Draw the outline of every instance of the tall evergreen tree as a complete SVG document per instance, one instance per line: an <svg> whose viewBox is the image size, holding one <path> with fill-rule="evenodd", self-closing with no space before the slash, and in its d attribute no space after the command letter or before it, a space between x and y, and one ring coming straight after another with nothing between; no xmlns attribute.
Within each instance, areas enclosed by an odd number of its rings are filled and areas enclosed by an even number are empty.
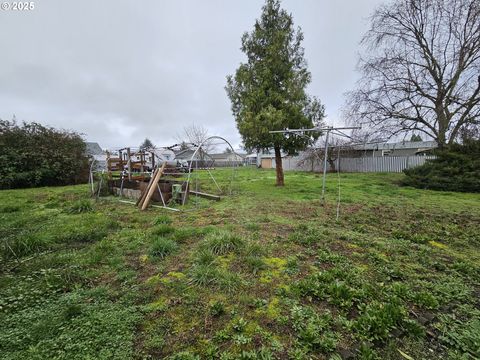
<svg viewBox="0 0 480 360"><path fill-rule="evenodd" d="M140 146L140 150L154 149L153 148L155 147L153 143L147 138L145 138L145 139Z"/></svg>
<svg viewBox="0 0 480 360"><path fill-rule="evenodd" d="M242 36L242 51L247 55L247 63L241 63L234 76L228 76L226 90L232 104L232 110L239 131L247 148L264 149L273 148L275 152L276 168L276 186L284 186L281 151L291 154L303 149L317 139L319 133L303 136L291 136L287 137L282 134L269 134L270 130L282 130L286 128L308 128L320 124L324 116L324 107L316 98L308 96L305 90L311 79L304 56L304 50L301 44L303 36L300 28L294 29L292 15L281 9L279 0L267 0L262 9L261 17L256 21L253 31Z"/></svg>
<svg viewBox="0 0 480 360"><path fill-rule="evenodd" d="M411 142L421 142L422 140L421 136L417 134L412 134L411 138L410 139Z"/></svg>

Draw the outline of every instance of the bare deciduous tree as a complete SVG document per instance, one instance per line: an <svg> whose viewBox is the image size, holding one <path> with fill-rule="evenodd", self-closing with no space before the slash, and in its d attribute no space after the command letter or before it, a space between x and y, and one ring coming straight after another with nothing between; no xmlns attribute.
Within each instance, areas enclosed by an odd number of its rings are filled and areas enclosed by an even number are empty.
<svg viewBox="0 0 480 360"><path fill-rule="evenodd" d="M313 172L316 168L319 169L323 166L325 150L325 140L323 138L316 142L314 147L309 148L303 152L302 156L298 164L301 167L307 168ZM345 138L332 137L329 141L327 156L327 162L328 162L330 171L336 171L336 164L338 157L346 155L351 148L347 145L351 142Z"/></svg>
<svg viewBox="0 0 480 360"><path fill-rule="evenodd" d="M177 140L181 143L189 143L195 146L199 146L203 143L202 148L205 153L210 154L214 149L214 144L210 141L206 141L210 136L207 129L201 125L195 124L191 124L183 128L183 133L177 136Z"/></svg>
<svg viewBox="0 0 480 360"><path fill-rule="evenodd" d="M465 127L478 127L480 123L480 0L398 0L393 3L379 7L372 17L371 27L363 39L363 44L370 55L360 60L361 79L356 90L349 94L348 107L348 114L354 121L366 124L382 136L390 137L402 133L423 133L436 140L440 147L447 146L459 137L461 129Z"/></svg>

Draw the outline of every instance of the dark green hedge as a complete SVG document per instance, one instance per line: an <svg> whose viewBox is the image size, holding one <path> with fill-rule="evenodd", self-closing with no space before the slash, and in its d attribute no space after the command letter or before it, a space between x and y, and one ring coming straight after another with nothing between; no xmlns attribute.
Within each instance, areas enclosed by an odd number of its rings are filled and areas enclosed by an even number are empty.
<svg viewBox="0 0 480 360"><path fill-rule="evenodd" d="M435 151L436 159L427 161L427 163L421 166L404 170L406 177L403 182L403 184L425 189L465 192L480 192L480 140L470 140L463 144L454 144L443 150Z"/></svg>
<svg viewBox="0 0 480 360"><path fill-rule="evenodd" d="M84 182L88 179L88 159L85 154L86 145L80 135L74 132L62 131L35 123L25 123L18 125L14 122L0 120L0 189L46 186L66 185Z"/></svg>

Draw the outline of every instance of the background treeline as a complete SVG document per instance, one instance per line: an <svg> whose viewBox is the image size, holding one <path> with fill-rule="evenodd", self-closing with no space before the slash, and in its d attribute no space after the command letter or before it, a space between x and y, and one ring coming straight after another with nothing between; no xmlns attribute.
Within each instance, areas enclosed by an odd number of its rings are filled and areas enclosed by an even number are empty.
<svg viewBox="0 0 480 360"><path fill-rule="evenodd" d="M447 148L442 150L437 150L435 154L437 158L429 161L424 165L410 169L404 171L407 176L403 183L419 188L450 191L473 192L480 192L480 140L468 139L462 144L453 144Z"/></svg>
<svg viewBox="0 0 480 360"><path fill-rule="evenodd" d="M88 181L88 159L85 152L86 144L78 133L46 127L37 123L24 123L20 125L13 121L0 120L0 189L63 185L75 184Z"/></svg>

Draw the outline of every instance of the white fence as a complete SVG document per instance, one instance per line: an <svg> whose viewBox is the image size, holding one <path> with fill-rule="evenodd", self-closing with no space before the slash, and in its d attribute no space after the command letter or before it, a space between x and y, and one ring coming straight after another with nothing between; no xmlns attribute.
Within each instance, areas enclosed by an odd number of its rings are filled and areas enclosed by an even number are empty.
<svg viewBox="0 0 480 360"><path fill-rule="evenodd" d="M386 156L382 157L370 157L348 158L341 158L335 161L335 170L328 164L328 171L337 171L337 167L339 166L340 172L401 172L405 169L423 165L427 160L436 158L433 156ZM322 161L311 162L307 161L302 165L298 165L301 161L301 157L284 157L282 163L284 170L317 171L323 171L323 165ZM275 168L275 161L273 158L272 167Z"/></svg>

